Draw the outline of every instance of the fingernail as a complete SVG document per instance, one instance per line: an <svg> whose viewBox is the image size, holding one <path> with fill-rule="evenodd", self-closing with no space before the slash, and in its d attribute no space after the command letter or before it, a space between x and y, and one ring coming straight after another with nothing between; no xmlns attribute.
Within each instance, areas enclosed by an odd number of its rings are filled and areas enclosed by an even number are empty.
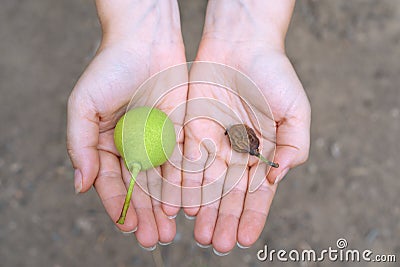
<svg viewBox="0 0 400 267"><path fill-rule="evenodd" d="M218 256L225 256L229 254L231 252L229 251L225 253L218 252L217 249L216 251L214 247L213 250L214 254L216 254Z"/></svg>
<svg viewBox="0 0 400 267"><path fill-rule="evenodd" d="M159 241L158 240L158 244L162 246L164 246L168 245L172 243L172 241L164 243Z"/></svg>
<svg viewBox="0 0 400 267"><path fill-rule="evenodd" d="M238 241L237 243L237 247L242 248L240 249L245 249L249 248L249 247L241 245Z"/></svg>
<svg viewBox="0 0 400 267"><path fill-rule="evenodd" d="M284 170L277 176L275 180L274 185L280 183L278 182L282 181L286 174L288 173L289 169L286 169Z"/></svg>
<svg viewBox="0 0 400 267"><path fill-rule="evenodd" d="M125 235L128 235L133 233L137 231L138 228L136 226L133 230L129 231L124 231L120 230L121 233Z"/></svg>
<svg viewBox="0 0 400 267"><path fill-rule="evenodd" d="M185 212L185 215L186 219L190 220L194 220L196 217L197 216L193 216L187 215Z"/></svg>
<svg viewBox="0 0 400 267"><path fill-rule="evenodd" d="M82 188L82 174L80 170L79 169L75 169L74 176L74 181L75 193L78 194L81 192Z"/></svg>
<svg viewBox="0 0 400 267"><path fill-rule="evenodd" d="M211 244L205 245L201 244L196 241L196 245L201 248L208 248L212 245Z"/></svg>
<svg viewBox="0 0 400 267"><path fill-rule="evenodd" d="M168 216L167 215L168 219L173 219L177 217L177 214L174 215Z"/></svg>
<svg viewBox="0 0 400 267"><path fill-rule="evenodd" d="M143 247L139 242L139 246L144 250L149 251L154 251L156 249L156 245L155 245L151 247Z"/></svg>

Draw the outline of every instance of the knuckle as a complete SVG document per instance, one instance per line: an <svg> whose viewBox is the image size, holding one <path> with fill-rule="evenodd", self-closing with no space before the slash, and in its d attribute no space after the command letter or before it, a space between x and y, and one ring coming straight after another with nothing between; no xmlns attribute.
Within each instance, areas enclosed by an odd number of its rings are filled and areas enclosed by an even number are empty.
<svg viewBox="0 0 400 267"><path fill-rule="evenodd" d="M102 180L100 179L114 180L121 179L121 174L115 171L100 171L98 174L97 180L98 179Z"/></svg>

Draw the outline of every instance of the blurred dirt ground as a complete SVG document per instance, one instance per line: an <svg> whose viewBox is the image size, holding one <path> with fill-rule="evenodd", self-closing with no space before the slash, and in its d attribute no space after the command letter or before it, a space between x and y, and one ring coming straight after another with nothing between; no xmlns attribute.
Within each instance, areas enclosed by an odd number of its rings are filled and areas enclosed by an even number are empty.
<svg viewBox="0 0 400 267"><path fill-rule="evenodd" d="M313 248L319 250L336 246L337 238L346 238L351 249L371 249L374 253L395 254L400 262L400 173L399 169L400 151L400 0L303 0L298 2L287 40L287 51L308 93L313 109L311 154L308 162L290 173L280 186L262 236L252 248L245 250L237 248L229 255L221 258L214 255L211 250L198 248L192 238L193 222L186 220L181 213L178 217L178 232L174 243L159 250L167 266L398 266L399 263L384 264L372 263L323 263L304 265L298 263L258 262L256 252L266 244L271 249ZM0 9L0 119L2 123L0 137L0 266L46 266L55 267L78 266L154 266L152 254L140 249L133 236L125 236L115 230L93 190L86 194L75 197L72 180L73 174L65 149L66 102L70 90L96 50L100 37L100 32L93 1L64 0L54 1L1 0ZM181 1L184 36L189 60L193 60L200 35L206 0L189 1Z"/></svg>

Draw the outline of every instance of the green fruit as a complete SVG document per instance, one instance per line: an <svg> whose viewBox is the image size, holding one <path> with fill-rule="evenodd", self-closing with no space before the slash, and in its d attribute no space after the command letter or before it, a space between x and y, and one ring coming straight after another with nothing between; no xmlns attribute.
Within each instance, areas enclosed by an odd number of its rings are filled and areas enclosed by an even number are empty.
<svg viewBox="0 0 400 267"><path fill-rule="evenodd" d="M176 137L173 123L164 112L154 108L146 107L139 107L129 111L120 119L115 128L114 135L114 142L119 152L124 159L128 169L132 169L132 164L137 163L141 164L141 170L145 170L162 165L171 155L174 149L176 142Z"/></svg>
<svg viewBox="0 0 400 267"><path fill-rule="evenodd" d="M176 142L176 137L173 123L164 112L154 108L146 107L140 107L128 111L118 122L114 131L114 141L117 149L124 160L125 164L130 172L132 177L125 200L125 201L118 223L123 224L125 220L137 174L142 170L147 170L161 165L168 160L174 149Z"/></svg>

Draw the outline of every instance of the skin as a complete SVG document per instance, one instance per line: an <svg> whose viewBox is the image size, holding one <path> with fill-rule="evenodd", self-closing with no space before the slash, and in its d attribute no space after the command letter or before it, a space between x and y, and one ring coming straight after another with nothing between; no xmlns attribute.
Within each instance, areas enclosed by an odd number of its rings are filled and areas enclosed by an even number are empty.
<svg viewBox="0 0 400 267"><path fill-rule="evenodd" d="M243 155L229 159L230 148L229 142L220 126L205 120L198 120L188 123L178 137L178 142L185 155L184 159L176 152L171 159L174 163L185 167L190 160L199 158L200 151L209 156L216 153L200 140L207 138L213 141L218 152L218 156L210 168L196 174L182 173L168 164L154 170L139 173L138 180L142 186L135 186L132 202L124 225L115 225L123 231L133 231L137 226L136 238L143 247L152 247L159 241L165 243L172 241L176 233L175 220L167 218L178 213L179 207L166 204L149 197L146 192L161 196L161 200L184 206L185 214L196 217L194 233L197 242L204 245L212 244L215 250L222 253L229 252L237 242L244 246L251 246L258 238L264 226L269 209L277 187L276 180L280 180L288 170L304 162L308 158L310 117L310 106L301 84L284 52L284 40L293 9L294 0L270 1L209 0L204 31L196 59L226 64L239 70L251 78L260 88L270 105L276 124L277 149L274 160L281 165L267 174L267 169L260 168L255 172L257 160L253 158L247 163L247 158ZM180 28L177 1L149 1L119 0L111 2L103 0L96 0L97 7L103 31L103 39L96 56L82 75L71 94L68 103L67 148L75 170L75 187L77 192L85 192L94 186L113 222L118 219L123 203L130 177L113 143L113 130L118 119L124 112L135 89L152 75L166 68L186 61ZM197 90L195 85L180 88L166 97L156 107L167 113L180 103L203 96L223 101L240 114L249 126L256 128L243 105L225 93L210 86ZM226 196L211 203L202 202L202 191L182 190L181 194L176 194L157 178L157 170L168 182L190 188L203 185L215 180L226 169L218 189L222 192L231 179L239 181ZM178 129L202 108L213 110L212 102L209 107L199 106L194 102L189 102L185 110L175 113L171 118ZM138 99L137 105L153 104L162 86L154 86L146 95ZM249 193L247 189L253 176L262 184L255 192Z"/></svg>
<svg viewBox="0 0 400 267"><path fill-rule="evenodd" d="M231 176L241 177L236 186L223 198L210 204L184 209L189 216L197 216L194 231L195 240L202 245L211 245L220 253L229 252L237 242L247 247L255 243L263 229L277 186L274 182L278 177L283 175L290 169L304 162L308 156L309 144L310 106L302 86L293 68L285 54L284 40L294 5L294 1L259 1L250 5L245 1L209 1L203 37L201 41L196 60L212 61L235 67L250 77L260 88L270 105L277 127L276 131L277 147L274 162L279 162L280 167L271 169L265 181L266 172L258 172L255 179L264 181L255 193L246 192L256 165L251 159L244 174L237 170L237 165L245 161L232 159L229 163L229 144L221 133L220 125L199 120L189 124L185 132L184 150L187 158L199 158L199 151L193 147L206 137L214 140L220 157L214 162L217 167L207 169L204 173L197 174L183 173L183 186L199 186L210 182L219 175L221 169L228 168L225 180L229 180ZM226 101L232 109L241 114L244 122L252 128L256 127L247 116L247 111L239 101L229 101L226 93L211 86L196 90L196 84L189 88L188 98L207 97ZM188 202L202 204L201 193L194 196L198 199L193 201L193 194L187 196L183 190L183 203ZM188 102L187 113L196 112L196 108ZM206 122L210 130L202 130ZM228 14L236 14L235 19ZM211 106L204 109L212 109Z"/></svg>
<svg viewBox="0 0 400 267"><path fill-rule="evenodd" d="M113 222L117 220L122 208L130 177L114 145L113 136L114 127L126 108L136 89L150 76L168 67L186 62L180 27L177 2L171 1L116 1L111 6L109 1L96 1L103 32L103 39L95 57L83 73L69 97L68 106L67 149L75 169L75 192L84 193L94 186L107 212ZM146 171L139 174L142 187L135 185L132 203L128 211L124 225L115 224L121 231L129 232L137 228L135 234L139 243L144 247L154 246L158 241L169 242L173 240L176 231L175 220L169 219L162 209L160 202L151 199L145 192L148 183L157 179L157 174L153 171ZM155 106L168 114L174 106L186 100L187 88L182 87L167 96ZM137 106L152 105L162 92L162 86L155 86L137 101ZM158 168L167 179L174 180L169 176L180 177L180 172L165 163L162 168ZM179 112L170 117L177 128L181 128L185 113ZM181 147L184 137L182 133L177 139ZM151 183L155 185L153 191L161 190L159 183ZM173 162L180 163L180 158L173 158ZM159 20L160 15L163 19Z"/></svg>

